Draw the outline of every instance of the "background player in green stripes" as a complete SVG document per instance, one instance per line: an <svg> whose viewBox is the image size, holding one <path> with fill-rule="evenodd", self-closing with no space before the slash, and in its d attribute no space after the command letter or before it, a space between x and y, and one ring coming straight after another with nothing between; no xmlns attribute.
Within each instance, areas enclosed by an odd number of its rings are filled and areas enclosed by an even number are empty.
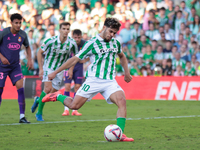
<svg viewBox="0 0 200 150"><path fill-rule="evenodd" d="M54 92L60 89L61 83L61 82L63 78L64 71L62 71L56 75L56 77L52 80L48 80L48 75L53 72L60 67L63 63L67 61L71 54L72 53L76 54L78 52L78 48L76 43L73 39L68 36L68 34L70 31L70 23L66 22L64 22L60 24L60 30L59 28L60 35L58 36L53 36L53 37L46 40L42 45L38 52L37 56L39 67L39 76L42 80L44 83L44 89L41 94L39 98L36 98L32 107L31 108L32 114L36 109L39 103L38 111L35 116L36 116L37 121L44 121L42 117L43 109L45 103L42 102L42 99L46 94ZM45 52L44 65L42 62L42 56Z"/></svg>
<svg viewBox="0 0 200 150"><path fill-rule="evenodd" d="M78 90L74 99L70 97L62 95L58 92L53 93L45 96L42 101L44 102L53 101L60 101L71 109L75 109L76 110L80 108L87 100L91 100L97 93L101 93L109 104L115 103L118 107L117 116L117 124L122 130L124 132L126 117L126 101L124 92L118 84L115 79L115 68L116 56L118 55L120 59L121 65L123 66L125 73L124 80L129 83L132 79L131 75L130 75L127 62L126 57L122 51L121 44L113 37L118 31L121 25L117 19L113 18L107 18L105 21L102 32L98 35L87 42L83 47L81 51L75 56L71 58L54 72L48 75L49 80L53 80L58 73L74 65L81 60L89 56L90 58L91 64L88 69L86 77L86 80ZM125 136L127 135L123 134L121 141L134 141L134 139Z"/></svg>

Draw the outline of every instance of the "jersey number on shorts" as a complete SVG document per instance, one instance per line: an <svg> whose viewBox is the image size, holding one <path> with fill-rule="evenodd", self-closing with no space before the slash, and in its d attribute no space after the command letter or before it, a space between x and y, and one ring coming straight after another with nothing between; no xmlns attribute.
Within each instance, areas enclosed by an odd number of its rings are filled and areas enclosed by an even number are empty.
<svg viewBox="0 0 200 150"><path fill-rule="evenodd" d="M84 83L82 90L84 90L86 92L89 90L90 86L85 84Z"/></svg>
<svg viewBox="0 0 200 150"><path fill-rule="evenodd" d="M4 73L0 72L0 79L3 79L3 74Z"/></svg>

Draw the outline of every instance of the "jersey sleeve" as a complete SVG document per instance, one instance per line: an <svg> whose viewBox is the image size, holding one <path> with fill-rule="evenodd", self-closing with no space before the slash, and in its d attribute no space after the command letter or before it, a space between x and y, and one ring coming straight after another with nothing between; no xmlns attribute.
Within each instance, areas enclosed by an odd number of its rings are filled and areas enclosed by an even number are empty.
<svg viewBox="0 0 200 150"><path fill-rule="evenodd" d="M53 38L48 38L50 39L45 40L43 44L42 44L40 48L44 51L46 51L48 47L51 42L51 39Z"/></svg>
<svg viewBox="0 0 200 150"><path fill-rule="evenodd" d="M72 42L71 53L72 51L74 55L78 53L78 47L75 41Z"/></svg>
<svg viewBox="0 0 200 150"><path fill-rule="evenodd" d="M83 47L79 52L79 53L76 54L76 58L77 57L82 60L86 58L92 53L92 49L94 49L94 45L93 47L94 42L90 41L89 41L85 43Z"/></svg>
<svg viewBox="0 0 200 150"><path fill-rule="evenodd" d="M6 29L1 29L0 32L0 43L2 43L3 39L3 37L9 33L10 33L10 29L8 28L4 28Z"/></svg>
<svg viewBox="0 0 200 150"><path fill-rule="evenodd" d="M29 46L29 43L28 38L26 33L24 31L24 38L25 36L23 43L24 46L27 47Z"/></svg>
<svg viewBox="0 0 200 150"><path fill-rule="evenodd" d="M120 42L117 40L116 40L118 48L118 52L116 53L121 53L122 52L122 48Z"/></svg>

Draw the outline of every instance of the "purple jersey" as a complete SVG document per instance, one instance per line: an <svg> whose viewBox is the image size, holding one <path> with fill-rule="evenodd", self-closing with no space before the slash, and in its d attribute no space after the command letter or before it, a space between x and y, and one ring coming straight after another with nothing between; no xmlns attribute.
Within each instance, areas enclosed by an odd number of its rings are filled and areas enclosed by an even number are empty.
<svg viewBox="0 0 200 150"><path fill-rule="evenodd" d="M0 53L9 61L10 65L5 65L0 61L0 65L3 67L7 67L11 65L19 64L19 54L21 47L22 43L25 47L27 47L29 46L28 37L27 39L27 34L22 30L21 30L16 34L12 34L10 30L10 27L9 27L0 31Z"/></svg>

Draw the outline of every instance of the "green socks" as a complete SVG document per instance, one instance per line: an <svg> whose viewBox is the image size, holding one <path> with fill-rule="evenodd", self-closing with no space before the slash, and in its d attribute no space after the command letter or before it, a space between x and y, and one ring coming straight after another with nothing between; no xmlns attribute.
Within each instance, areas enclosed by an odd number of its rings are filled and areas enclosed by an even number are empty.
<svg viewBox="0 0 200 150"><path fill-rule="evenodd" d="M43 97L47 95L46 94L43 90L40 96L38 101L39 103L38 110L37 114L41 114L42 115L44 105L46 104L42 102Z"/></svg>
<svg viewBox="0 0 200 150"><path fill-rule="evenodd" d="M61 95L62 94L58 95L57 100L58 101L62 102L64 105L64 100L69 96Z"/></svg>
<svg viewBox="0 0 200 150"><path fill-rule="evenodd" d="M126 120L126 118L119 117L118 119L117 117L117 125L121 128L123 133L124 133L125 124Z"/></svg>

